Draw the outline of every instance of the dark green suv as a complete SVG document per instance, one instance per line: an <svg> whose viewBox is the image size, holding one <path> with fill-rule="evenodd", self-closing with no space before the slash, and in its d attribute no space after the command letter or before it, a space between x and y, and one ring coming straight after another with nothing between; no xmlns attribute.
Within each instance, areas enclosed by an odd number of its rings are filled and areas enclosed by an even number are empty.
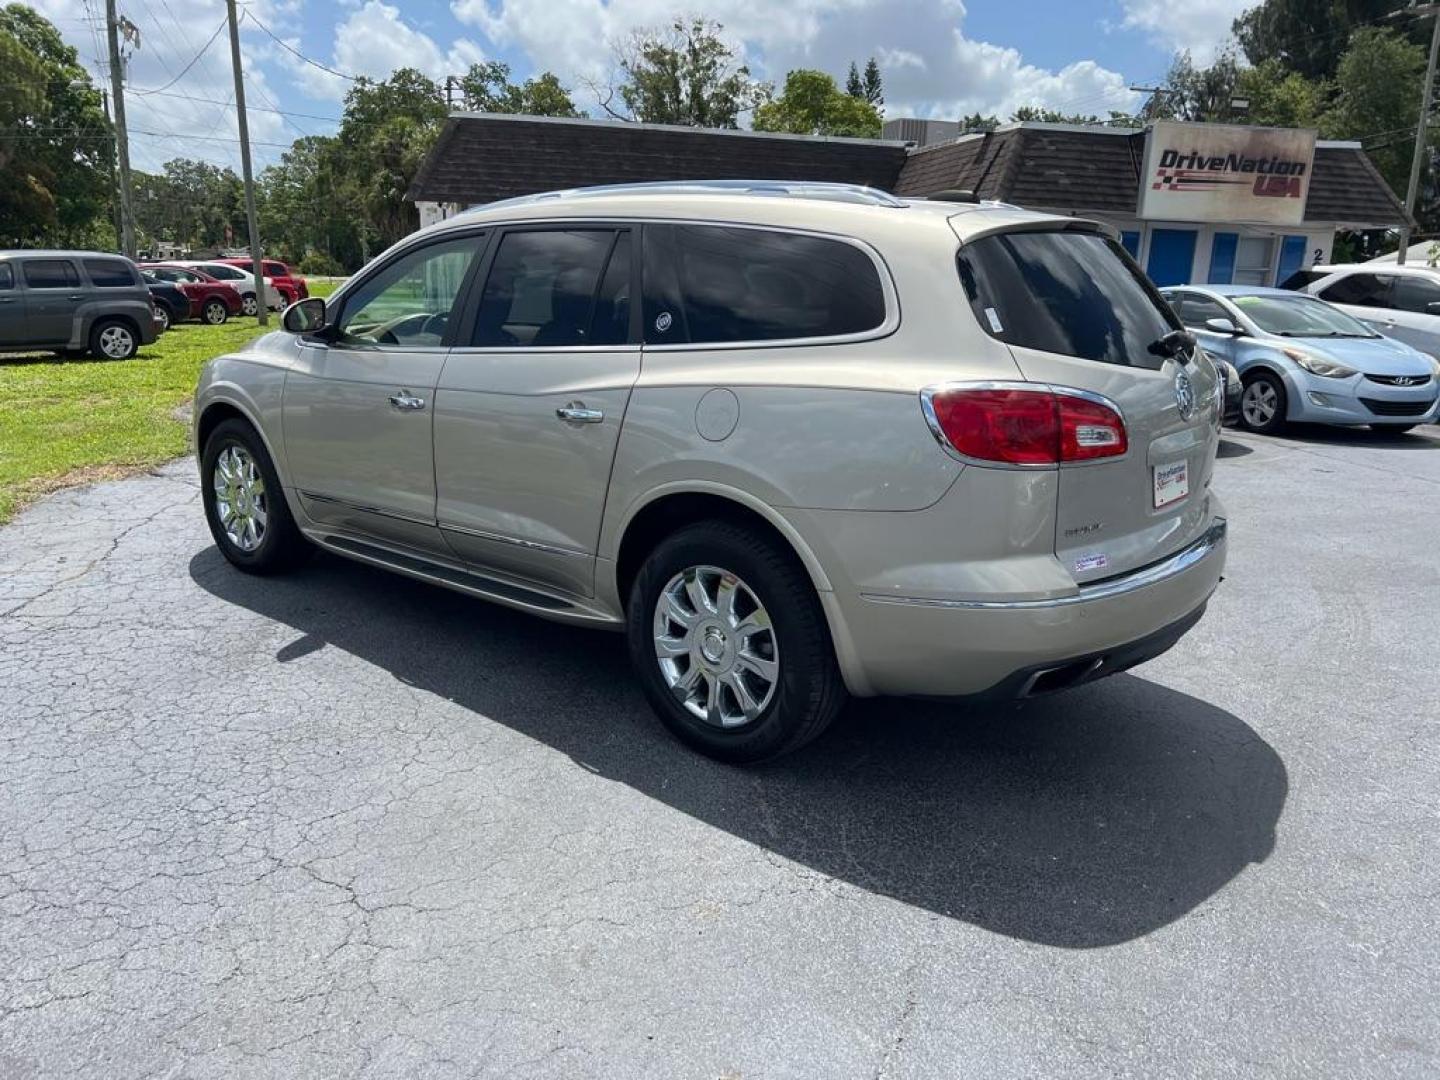
<svg viewBox="0 0 1440 1080"><path fill-rule="evenodd" d="M128 360L143 346L155 342L158 328L151 296L134 263L123 257L94 251L0 251L0 352L58 351L67 355L89 354L99 359Z"/></svg>

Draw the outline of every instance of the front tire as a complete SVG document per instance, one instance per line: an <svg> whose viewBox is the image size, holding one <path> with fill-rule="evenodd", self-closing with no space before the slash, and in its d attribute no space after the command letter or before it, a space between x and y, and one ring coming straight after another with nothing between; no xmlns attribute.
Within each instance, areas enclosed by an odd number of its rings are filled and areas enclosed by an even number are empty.
<svg viewBox="0 0 1440 1080"><path fill-rule="evenodd" d="M648 702L672 734L700 753L730 763L756 763L796 750L821 734L847 700L821 605L809 577L792 552L755 530L720 519L688 525L662 541L647 557L631 587L627 609L627 643Z"/></svg>
<svg viewBox="0 0 1440 1080"><path fill-rule="evenodd" d="M204 321L209 325L222 325L228 320L228 310L223 302L213 299L203 304L202 313Z"/></svg>
<svg viewBox="0 0 1440 1080"><path fill-rule="evenodd" d="M139 340L133 328L126 322L116 319L103 319L96 322L92 328L89 340L89 353L97 359L119 361L129 360L135 356L139 347Z"/></svg>
<svg viewBox="0 0 1440 1080"><path fill-rule="evenodd" d="M1240 425L1243 429L1260 434L1276 434L1285 427L1288 404L1285 387L1281 379L1269 371L1259 371L1244 380L1244 388L1242 393Z"/></svg>
<svg viewBox="0 0 1440 1080"><path fill-rule="evenodd" d="M207 523L217 546L226 559L244 572L264 575L285 572L305 562L314 549L301 534L289 510L275 467L260 437L248 423L234 418L220 423L208 437L201 457L202 497Z"/></svg>
<svg viewBox="0 0 1440 1080"><path fill-rule="evenodd" d="M242 298L242 314L246 316L255 316L258 311L258 305L254 294L245 294Z"/></svg>

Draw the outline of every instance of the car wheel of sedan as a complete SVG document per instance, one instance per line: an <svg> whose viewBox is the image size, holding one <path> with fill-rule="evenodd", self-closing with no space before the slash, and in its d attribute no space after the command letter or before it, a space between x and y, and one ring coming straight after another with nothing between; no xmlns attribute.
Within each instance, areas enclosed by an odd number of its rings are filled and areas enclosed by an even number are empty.
<svg viewBox="0 0 1440 1080"><path fill-rule="evenodd" d="M228 320L228 312L224 303L218 300L211 300L206 303L202 310L204 321L210 325L222 325Z"/></svg>
<svg viewBox="0 0 1440 1080"><path fill-rule="evenodd" d="M246 316L256 316L258 309L258 305L254 294L247 294L242 297L242 313Z"/></svg>
<svg viewBox="0 0 1440 1080"><path fill-rule="evenodd" d="M133 329L125 323L118 320L99 320L92 328L89 343L91 355L100 359L122 361L131 359L138 350L138 339Z"/></svg>
<svg viewBox="0 0 1440 1080"><path fill-rule="evenodd" d="M171 318L168 308L161 304L157 304L154 309L155 319L160 333L164 333L169 331L171 327Z"/></svg>
<svg viewBox="0 0 1440 1080"><path fill-rule="evenodd" d="M687 745L711 757L734 763L756 763L797 749L823 732L847 699L821 606L811 581L793 554L757 531L718 519L687 526L662 541L644 562L631 587L627 609L627 640L646 697L667 728Z"/></svg>
<svg viewBox="0 0 1440 1080"><path fill-rule="evenodd" d="M1283 382L1271 372L1259 371L1245 378L1241 401L1240 425L1247 430L1263 434L1274 434L1281 430L1286 424L1287 398Z"/></svg>
<svg viewBox="0 0 1440 1080"><path fill-rule="evenodd" d="M260 575L280 573L302 564L313 552L313 548L300 532L290 512L274 465L260 438L248 423L234 418L223 422L208 436L201 458L203 505L211 534L224 557L240 570Z"/></svg>

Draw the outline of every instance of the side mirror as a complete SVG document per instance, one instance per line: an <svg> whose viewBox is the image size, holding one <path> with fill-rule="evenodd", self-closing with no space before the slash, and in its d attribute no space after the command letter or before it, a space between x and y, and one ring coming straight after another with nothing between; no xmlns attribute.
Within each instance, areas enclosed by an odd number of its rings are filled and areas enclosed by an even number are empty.
<svg viewBox="0 0 1440 1080"><path fill-rule="evenodd" d="M317 297L311 297L297 302L286 308L282 318L283 329L294 334L305 334L314 333L325 328L327 315L325 299Z"/></svg>
<svg viewBox="0 0 1440 1080"><path fill-rule="evenodd" d="M1231 319L1223 317L1218 317L1205 320L1204 327L1211 332L1235 336L1239 336L1243 333L1240 328L1235 325Z"/></svg>

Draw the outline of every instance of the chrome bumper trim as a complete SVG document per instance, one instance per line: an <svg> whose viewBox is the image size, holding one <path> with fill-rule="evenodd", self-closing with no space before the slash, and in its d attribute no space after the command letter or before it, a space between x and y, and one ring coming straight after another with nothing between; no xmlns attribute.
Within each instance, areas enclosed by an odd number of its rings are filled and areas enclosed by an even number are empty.
<svg viewBox="0 0 1440 1080"><path fill-rule="evenodd" d="M1181 551L1157 563L1131 573L1079 588L1075 594L1040 600L992 601L923 598L861 593L862 599L878 603L941 608L1020 610L1052 609L1112 598L1145 588L1181 574L1209 557L1225 540L1228 522L1223 518L1215 518L1205 533Z"/></svg>

